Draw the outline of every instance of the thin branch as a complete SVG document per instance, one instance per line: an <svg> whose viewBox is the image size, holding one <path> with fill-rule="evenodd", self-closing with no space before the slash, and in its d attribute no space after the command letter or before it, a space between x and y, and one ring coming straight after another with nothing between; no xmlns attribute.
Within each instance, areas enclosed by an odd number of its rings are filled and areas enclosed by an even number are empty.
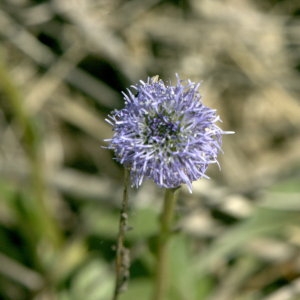
<svg viewBox="0 0 300 300"><path fill-rule="evenodd" d="M126 290L128 282L130 271L129 273L130 261L130 254L129 249L124 246L125 234L128 229L128 194L129 174L129 170L125 168L124 177L124 185L122 205L121 207L119 223L119 230L117 242L116 257L116 277L114 294L112 299L117 300L120 293Z"/></svg>

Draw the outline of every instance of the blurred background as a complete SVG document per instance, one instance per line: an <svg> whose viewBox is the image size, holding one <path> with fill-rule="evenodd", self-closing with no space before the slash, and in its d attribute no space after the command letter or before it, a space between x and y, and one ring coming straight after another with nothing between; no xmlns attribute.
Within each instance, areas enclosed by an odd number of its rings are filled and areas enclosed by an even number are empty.
<svg viewBox="0 0 300 300"><path fill-rule="evenodd" d="M177 211L178 234L174 236L171 247L170 300L273 300L300 299L300 86L299 81L300 59L300 2L291 0L129 0L0 0L0 290L0 300L34 300L105 300L111 298L114 281L115 242L118 228L118 215L122 193L123 170L113 159L113 153L103 148L103 139L112 137L112 130L104 120L111 109L123 107L122 92L132 84L158 74L164 81L176 83L175 72L183 79L202 81L201 92L206 105L217 109L223 121L222 129L236 131L235 135L224 136L223 143L224 154L220 154L221 173L217 166L210 166L208 174L212 179L196 181L191 195L184 186L179 195ZM120 300L149 299L152 287L155 237L162 192L149 181L138 190L131 190L129 223L132 227L126 242L131 249L131 276L128 290L120 296Z"/></svg>

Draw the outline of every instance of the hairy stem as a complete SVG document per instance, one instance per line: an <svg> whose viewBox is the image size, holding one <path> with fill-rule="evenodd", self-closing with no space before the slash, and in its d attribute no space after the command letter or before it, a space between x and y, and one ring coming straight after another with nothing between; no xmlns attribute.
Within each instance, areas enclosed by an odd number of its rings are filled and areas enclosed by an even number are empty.
<svg viewBox="0 0 300 300"><path fill-rule="evenodd" d="M129 174L129 170L125 168L124 179L124 185L123 196L120 214L119 225L119 231L117 240L116 259L116 277L114 294L112 299L117 300L120 293L126 289L129 277L130 257L129 253L129 249L124 246L125 234L128 228L128 192Z"/></svg>

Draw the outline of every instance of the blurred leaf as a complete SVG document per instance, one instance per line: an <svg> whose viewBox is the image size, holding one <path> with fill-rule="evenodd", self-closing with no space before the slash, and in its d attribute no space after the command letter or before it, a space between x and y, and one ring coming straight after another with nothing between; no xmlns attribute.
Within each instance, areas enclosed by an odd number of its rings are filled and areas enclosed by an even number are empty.
<svg viewBox="0 0 300 300"><path fill-rule="evenodd" d="M11 182L4 180L3 181L0 177L0 224L11 224L15 222L16 218L16 214L14 204L14 200L17 192L16 188Z"/></svg>
<svg viewBox="0 0 300 300"><path fill-rule="evenodd" d="M82 213L84 221L85 219L86 226L89 232L103 236L103 237L115 239L117 235L119 223L119 217L118 213L114 212L110 209L102 207L95 207L95 205L88 205L83 208ZM149 208L144 208L142 209L135 209L134 213L130 214L129 212L128 221L128 225L131 229L127 232L126 236L128 240L145 239L152 235L156 234L158 228L157 219L158 217L157 212Z"/></svg>
<svg viewBox="0 0 300 300"><path fill-rule="evenodd" d="M191 253L188 252L187 238L180 234L179 234L172 237L169 246L170 263L169 280L172 288L171 291L171 295L170 299L178 300L185 299L196 299L195 295L196 291L196 284L195 286L196 279L195 274L195 270L189 267L191 262L190 258Z"/></svg>
<svg viewBox="0 0 300 300"><path fill-rule="evenodd" d="M129 215L129 226L133 228L127 234L128 238L135 240L138 239L146 239L151 236L157 233L158 227L158 213L152 209L150 208L143 208L141 209L137 209L134 213Z"/></svg>
<svg viewBox="0 0 300 300"><path fill-rule="evenodd" d="M274 192L293 193L300 193L300 178L290 178L290 179L282 181L279 182L275 184L270 188L270 192Z"/></svg>
<svg viewBox="0 0 300 300"><path fill-rule="evenodd" d="M238 257L236 262L226 271L226 276L222 276L222 280L214 287L212 295L210 295L210 300L218 300L220 299L225 300L229 300L234 299L239 292L240 288L244 285L253 273L258 270L258 267L260 263L254 256L252 256L243 255Z"/></svg>
<svg viewBox="0 0 300 300"><path fill-rule="evenodd" d="M209 275L202 278L197 275L196 269L191 267L193 260L193 256L191 251L189 247L190 240L182 234L178 234L171 239L169 251L170 255L170 277L171 291L170 300L193 300L204 299L208 295L211 290L213 286L213 282Z"/></svg>
<svg viewBox="0 0 300 300"><path fill-rule="evenodd" d="M291 206L298 207L299 202L286 196L279 199L273 203L268 199L263 203L257 207L250 218L240 223L228 230L217 238L213 244L198 257L193 265L198 269L199 274L204 275L207 270L219 262L227 259L229 254L232 256L245 247L249 241L260 236L276 234L282 232L291 225L300 225L300 213L298 209L294 210L291 209ZM270 206L271 202L274 206Z"/></svg>
<svg viewBox="0 0 300 300"><path fill-rule="evenodd" d="M298 193L290 191L291 192L286 193L282 192L267 192L264 196L261 206L262 208L278 210L282 212L290 213L288 212L295 213L300 212L300 192Z"/></svg>
<svg viewBox="0 0 300 300"><path fill-rule="evenodd" d="M94 259L87 262L77 273L71 283L70 295L69 298L71 300L105 300L110 299L113 291L114 275L110 273L110 269L108 265L103 261L99 259Z"/></svg>
<svg viewBox="0 0 300 300"><path fill-rule="evenodd" d="M52 257L48 261L48 272L51 273L52 279L55 282L59 284L62 281L66 280L75 270L87 257L87 250L82 240L71 240L63 246L59 253L55 252Z"/></svg>
<svg viewBox="0 0 300 300"><path fill-rule="evenodd" d="M150 299L151 295L152 287L152 283L150 280L146 279L137 279L130 282L129 283L128 290L124 291L120 296L120 300L128 300L139 299L143 300Z"/></svg>
<svg viewBox="0 0 300 300"><path fill-rule="evenodd" d="M202 277L197 276L197 282L195 288L196 292L196 296L195 300L202 299L207 299L208 296L215 287L215 281L209 274L205 274L207 275Z"/></svg>
<svg viewBox="0 0 300 300"><path fill-rule="evenodd" d="M93 205L87 205L82 208L82 219L84 220L86 228L89 233L96 234L106 238L113 239L117 238L118 226L119 218L117 214L110 209L101 206Z"/></svg>

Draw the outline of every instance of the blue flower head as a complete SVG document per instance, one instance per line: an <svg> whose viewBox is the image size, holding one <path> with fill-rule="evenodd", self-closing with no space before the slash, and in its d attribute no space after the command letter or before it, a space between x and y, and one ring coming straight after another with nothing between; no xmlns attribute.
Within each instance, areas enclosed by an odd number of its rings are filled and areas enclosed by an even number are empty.
<svg viewBox="0 0 300 300"><path fill-rule="evenodd" d="M198 90L200 85L188 80L184 85L177 75L177 82L175 86L167 85L157 77L150 78L145 82L141 81L132 87L137 92L133 93L128 89L127 94L123 93L125 101L125 108L118 110L114 110L105 120L113 126L114 136L107 140L109 144L108 148L113 150L115 154L115 159L126 167L130 169L131 180L134 187L140 186L145 178L152 179L159 187L174 188L186 183L190 191L192 182L203 177L207 177L205 173L209 164L218 163L217 158L218 153L221 149L222 134L233 133L221 130L216 124L220 119L215 110L208 108L202 103L200 94Z"/></svg>

